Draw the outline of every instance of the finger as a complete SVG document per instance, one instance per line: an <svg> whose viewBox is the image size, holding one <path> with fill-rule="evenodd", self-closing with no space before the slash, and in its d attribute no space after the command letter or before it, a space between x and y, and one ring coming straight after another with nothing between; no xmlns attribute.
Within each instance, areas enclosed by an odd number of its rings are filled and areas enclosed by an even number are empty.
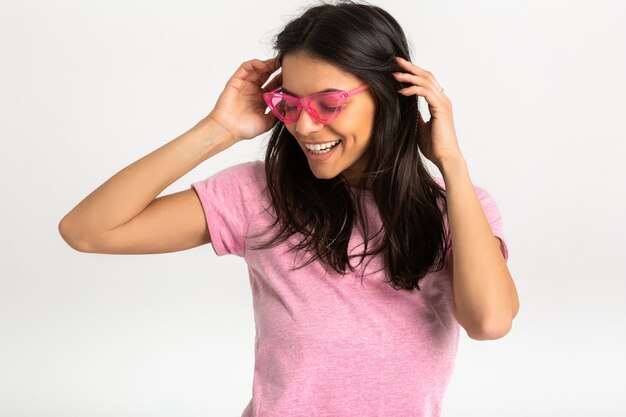
<svg viewBox="0 0 626 417"><path fill-rule="evenodd" d="M395 72L393 75L396 80L403 82L409 83L420 86L432 88L434 90L438 90L438 85L427 79L421 76L408 73Z"/></svg>
<svg viewBox="0 0 626 417"><path fill-rule="evenodd" d="M253 59L245 62L241 65L239 70L240 74L240 77L246 80L257 84L260 86L264 83L267 78L274 70L271 63L263 61L257 59ZM259 83L260 79L262 81Z"/></svg>
<svg viewBox="0 0 626 417"><path fill-rule="evenodd" d="M274 57L267 59L263 62L266 62L269 66L275 70L276 69L281 65L280 61L278 60L278 56L274 56Z"/></svg>
<svg viewBox="0 0 626 417"><path fill-rule="evenodd" d="M282 77L282 72L277 75L264 87L262 89L266 91L271 91L277 88L282 85L283 78Z"/></svg>
<svg viewBox="0 0 626 417"><path fill-rule="evenodd" d="M282 84L282 70L277 69L275 66L280 64L273 58L270 59L266 60L267 66L268 64L266 71L263 72L262 76L257 83L262 89L274 89ZM263 84L267 83L271 76L274 75L270 83L263 87ZM278 74L275 73L278 72Z"/></svg>
<svg viewBox="0 0 626 417"><path fill-rule="evenodd" d="M282 83L283 79L283 74L282 69L277 69L279 70L272 71L268 76L265 81L267 84L268 80L269 82L266 86L261 88L268 90L267 89L277 86L276 87ZM273 75L273 77L270 81L270 79Z"/></svg>
<svg viewBox="0 0 626 417"><path fill-rule="evenodd" d="M422 87L420 86L415 85L398 90L398 93L405 95L405 96L416 95L424 97L428 103L432 103L436 101L441 101L441 95L439 94L431 88Z"/></svg>
<svg viewBox="0 0 626 417"><path fill-rule="evenodd" d="M427 73L427 71L418 66L411 62L401 57L397 56L396 59L400 66L407 69L411 72L415 74L420 75L425 77Z"/></svg>
<svg viewBox="0 0 626 417"><path fill-rule="evenodd" d="M400 57L396 57L397 62L404 68L408 70L408 72L429 80L435 85L437 89L441 87L436 80L433 74L429 71L425 70L409 61L406 60Z"/></svg>

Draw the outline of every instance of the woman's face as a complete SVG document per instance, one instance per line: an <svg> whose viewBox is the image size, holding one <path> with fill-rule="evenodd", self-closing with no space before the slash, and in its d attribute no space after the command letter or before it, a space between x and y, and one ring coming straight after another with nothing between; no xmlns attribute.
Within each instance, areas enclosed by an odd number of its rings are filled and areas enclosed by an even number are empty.
<svg viewBox="0 0 626 417"><path fill-rule="evenodd" d="M375 109L374 99L369 89L349 97L336 119L326 126L311 117L306 110L302 109L298 120L293 123L285 125L286 129L295 137L306 156L311 170L315 177L322 179L329 179L343 174L350 184L354 186L365 167L364 153L370 140L373 124ZM347 91L362 85L363 81L332 64L315 58L303 52L285 54L282 61L283 88L293 96L301 98L332 88ZM316 155L304 145L313 143L319 144L331 142L338 139L339 143L326 154Z"/></svg>

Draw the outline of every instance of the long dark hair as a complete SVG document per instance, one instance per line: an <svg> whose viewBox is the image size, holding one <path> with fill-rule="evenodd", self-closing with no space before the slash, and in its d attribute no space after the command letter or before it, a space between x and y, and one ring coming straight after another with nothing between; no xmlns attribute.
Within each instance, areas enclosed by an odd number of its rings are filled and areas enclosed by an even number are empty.
<svg viewBox="0 0 626 417"><path fill-rule="evenodd" d="M360 255L362 264L365 257L382 253L390 285L395 289L420 290L418 280L428 273L443 270L448 238L442 212L447 214L446 191L430 176L418 151L417 110L417 96L403 96L396 91L409 85L393 79L392 71L404 71L395 60L395 55L410 60L406 37L400 25L388 12L376 6L356 3L348 0L314 6L289 22L275 38L274 48L281 63L286 54L301 52L333 64L354 75L368 84L376 105L374 127L365 156L367 165L354 194L343 174L331 179L318 179L312 173L302 150L281 121L276 121L267 144L265 167L268 189L276 216L273 226L280 223L280 231L270 240L252 249L262 249L277 245L298 232L303 239L290 250L306 250L313 255L302 267L318 259L344 275L347 268L355 271L349 260ZM367 219L363 210L362 190L369 187L380 214L382 227L374 236L382 235L377 244L368 253ZM348 255L348 245L357 214L364 233L364 253Z"/></svg>

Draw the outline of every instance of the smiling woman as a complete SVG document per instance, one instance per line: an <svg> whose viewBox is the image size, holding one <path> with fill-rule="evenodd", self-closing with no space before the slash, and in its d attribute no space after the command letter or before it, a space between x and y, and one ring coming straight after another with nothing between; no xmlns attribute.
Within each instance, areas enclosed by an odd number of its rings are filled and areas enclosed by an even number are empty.
<svg viewBox="0 0 626 417"><path fill-rule="evenodd" d="M296 91L302 96L308 96L302 100L303 104L296 101L291 107L288 101L281 106L282 102L270 106L274 112L283 122L287 130L298 142L307 158L311 171L316 178L330 179L342 174L352 186L357 186L359 178L366 165L365 154L372 132L376 105L374 98L363 80L346 72L329 62L318 59L305 51L295 51L285 55L282 60L283 91ZM323 144L330 150L316 150ZM314 150L309 150L306 145L313 145ZM335 86L321 90L328 85Z"/></svg>
<svg viewBox="0 0 626 417"><path fill-rule="evenodd" d="M455 140L450 104L432 74L410 63L406 36L396 20L381 7L345 1L311 7L276 34L274 58L245 61L231 76L211 112L192 129L117 173L77 205L58 225L62 235L72 247L85 252L118 253L157 253L189 248L209 242L217 255L234 254L248 264L255 316L255 367L252 397L241 416L439 416L444 394L453 372L462 323L470 336L480 340L504 334L515 298L506 273L507 248L500 214L489 192L470 183ZM245 161L192 184L189 190L155 199L166 187L203 161L238 142L270 131L264 161ZM426 124L418 113L416 93L426 98L433 118ZM445 180L429 175L422 154L443 169ZM503 246L494 246L494 235Z"/></svg>

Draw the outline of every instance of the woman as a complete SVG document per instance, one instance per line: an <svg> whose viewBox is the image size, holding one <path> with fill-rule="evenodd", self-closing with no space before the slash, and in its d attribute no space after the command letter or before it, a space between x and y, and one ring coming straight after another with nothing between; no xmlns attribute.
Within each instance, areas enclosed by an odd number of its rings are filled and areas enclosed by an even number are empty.
<svg viewBox="0 0 626 417"><path fill-rule="evenodd" d="M431 73L410 62L406 38L397 21L380 7L350 2L313 6L288 24L276 37L274 59L245 61L229 79L213 110L189 131L117 173L78 204L58 225L62 236L77 251L105 253L158 253L178 251L211 242L217 255L233 254L244 258L249 267L254 302L256 333L253 395L242 416L439 416L444 393L454 368L461 325L473 339L495 339L507 333L518 308L517 294L506 264L508 252L496 203L485 190L472 184L456 138L450 102ZM271 129L265 160L243 162L196 183L188 190L156 198L169 185L203 161L239 141L256 137ZM417 108L417 95L426 98L432 119L425 123ZM443 178L430 177L418 150L441 170ZM280 67L281 73L263 86Z"/></svg>

